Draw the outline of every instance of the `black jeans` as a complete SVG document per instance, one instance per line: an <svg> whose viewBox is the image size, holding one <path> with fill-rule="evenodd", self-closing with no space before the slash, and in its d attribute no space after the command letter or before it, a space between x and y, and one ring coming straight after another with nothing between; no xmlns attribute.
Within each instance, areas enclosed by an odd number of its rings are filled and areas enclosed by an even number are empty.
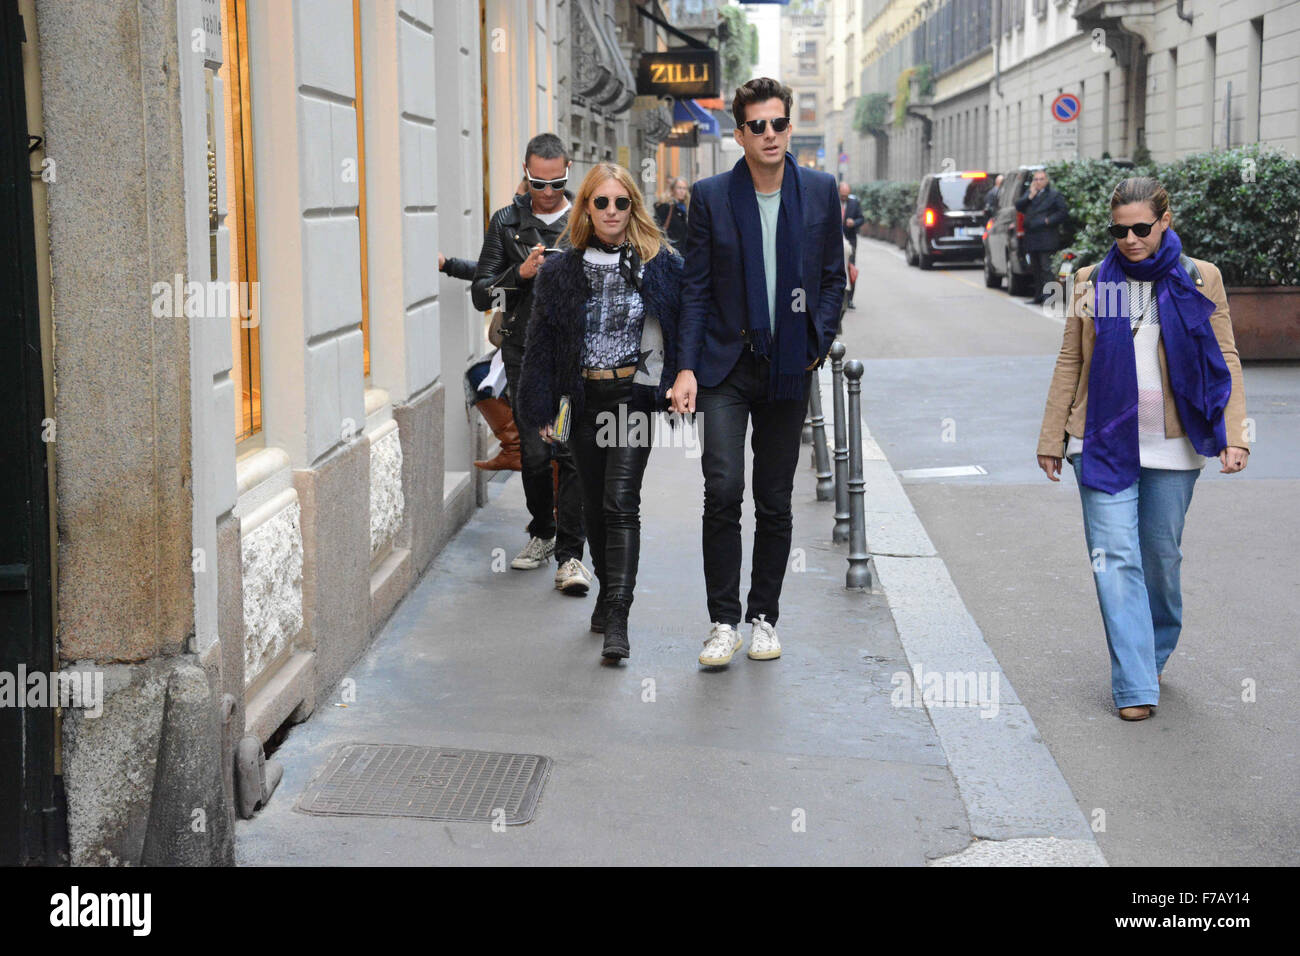
<svg viewBox="0 0 1300 956"><path fill-rule="evenodd" d="M521 453L521 475L526 503L531 519L527 529L528 535L544 539L556 538L555 557L559 565L571 558L581 559L584 546L582 495L575 462L568 449L562 445L545 443L536 429L521 426L519 430ZM513 402L521 372L521 362L504 359L508 392ZM557 509L551 459L559 462Z"/></svg>
<svg viewBox="0 0 1300 956"><path fill-rule="evenodd" d="M1052 273L1051 266L1055 251L1049 250L1034 250L1028 253L1033 271L1032 290L1033 298L1040 299L1046 298L1048 293L1044 290L1046 285L1056 280Z"/></svg>
<svg viewBox="0 0 1300 956"><path fill-rule="evenodd" d="M577 464L584 497L584 516L594 572L601 585L601 597L632 600L639 560L639 509L642 480L651 450L653 416L649 404L633 399L632 377L616 380L586 380L584 413L575 421L569 443ZM643 425L634 425L640 415Z"/></svg>
<svg viewBox="0 0 1300 956"><path fill-rule="evenodd" d="M703 531L704 571L710 621L737 625L742 621L739 594L742 553L741 508L745 490L744 445L747 426L752 418L753 471L752 476L755 522L750 588L744 621L765 613L768 623L775 623L779 616L779 599L790 550L792 530L791 494L799 456L807 402L795 400L768 401L769 362L746 349L725 379L717 387L699 389L697 404L705 485Z"/></svg>

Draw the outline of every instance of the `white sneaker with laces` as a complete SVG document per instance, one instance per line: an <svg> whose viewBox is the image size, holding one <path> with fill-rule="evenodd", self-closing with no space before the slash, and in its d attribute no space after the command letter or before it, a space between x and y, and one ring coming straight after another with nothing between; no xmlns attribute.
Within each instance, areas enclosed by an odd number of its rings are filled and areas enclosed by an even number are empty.
<svg viewBox="0 0 1300 956"><path fill-rule="evenodd" d="M715 622L711 626L710 635L698 659L699 663L706 666L722 666L730 663L735 653L743 645L743 641L734 627L728 624Z"/></svg>
<svg viewBox="0 0 1300 956"><path fill-rule="evenodd" d="M751 642L748 657L754 660L769 660L779 658L781 654L781 646L775 630L774 626L766 621L765 614L761 614L751 622L752 624Z"/></svg>
<svg viewBox="0 0 1300 956"><path fill-rule="evenodd" d="M578 558L570 558L557 568L555 579L555 587L566 594L578 596L586 595L593 577Z"/></svg>
<svg viewBox="0 0 1300 956"><path fill-rule="evenodd" d="M511 562L511 568L522 570L535 569L546 563L548 558L554 553L555 545L555 538L543 539L531 536L529 541Z"/></svg>

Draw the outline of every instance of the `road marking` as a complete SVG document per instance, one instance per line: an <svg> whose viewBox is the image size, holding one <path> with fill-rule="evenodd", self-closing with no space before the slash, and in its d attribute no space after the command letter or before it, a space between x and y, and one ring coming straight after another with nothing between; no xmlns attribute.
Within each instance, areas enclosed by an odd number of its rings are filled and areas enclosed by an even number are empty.
<svg viewBox="0 0 1300 956"><path fill-rule="evenodd" d="M924 468L900 470L895 473L901 478L955 477L981 475L989 474L982 466L974 465L959 466Z"/></svg>

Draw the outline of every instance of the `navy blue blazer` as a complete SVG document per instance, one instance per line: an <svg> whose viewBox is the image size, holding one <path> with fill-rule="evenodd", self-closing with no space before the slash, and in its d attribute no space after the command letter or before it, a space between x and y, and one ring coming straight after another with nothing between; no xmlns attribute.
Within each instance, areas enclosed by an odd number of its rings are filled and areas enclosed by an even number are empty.
<svg viewBox="0 0 1300 956"><path fill-rule="evenodd" d="M690 202L678 328L678 368L694 370L699 386L716 387L733 369L744 347L742 333L748 326L741 246L729 195L730 170L694 183ZM808 321L808 363L823 361L835 337L845 283L845 265L838 185L833 175L799 166L803 213L803 275Z"/></svg>

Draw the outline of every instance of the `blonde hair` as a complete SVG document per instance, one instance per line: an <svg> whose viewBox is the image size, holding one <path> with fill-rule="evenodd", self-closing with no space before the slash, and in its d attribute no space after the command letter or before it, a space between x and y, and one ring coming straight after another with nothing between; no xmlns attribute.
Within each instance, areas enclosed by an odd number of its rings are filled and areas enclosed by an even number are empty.
<svg viewBox="0 0 1300 956"><path fill-rule="evenodd" d="M675 187L679 182L687 186L689 192L689 184L685 178L686 177L676 176L669 179L666 185L666 191L661 195L660 202L668 203L672 203L676 201L675 194Z"/></svg>
<svg viewBox="0 0 1300 956"><path fill-rule="evenodd" d="M625 189L631 201L627 231L627 236L643 262L651 261L667 244L647 209L643 196L631 174L621 166L607 161L595 165L584 178L576 194L566 230L571 246L579 250L586 250L594 233L594 226L586 206L596 189L607 180L614 179Z"/></svg>

